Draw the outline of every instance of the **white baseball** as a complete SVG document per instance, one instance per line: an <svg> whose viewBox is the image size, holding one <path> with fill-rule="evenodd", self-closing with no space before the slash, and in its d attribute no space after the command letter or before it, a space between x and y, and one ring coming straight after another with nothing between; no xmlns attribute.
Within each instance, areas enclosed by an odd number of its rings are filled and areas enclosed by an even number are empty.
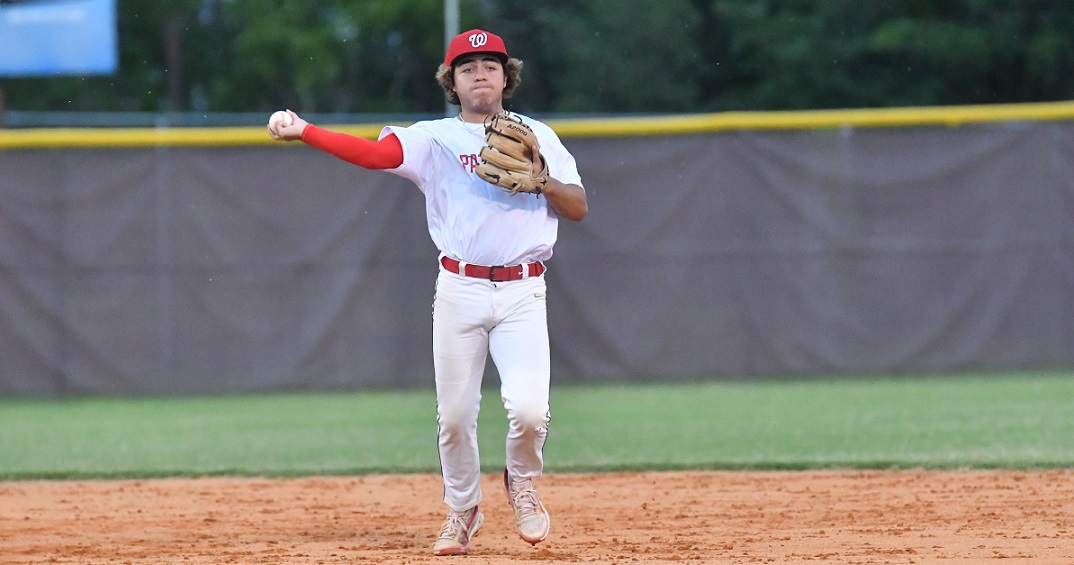
<svg viewBox="0 0 1074 565"><path fill-rule="evenodd" d="M269 117L269 127L275 130L282 126L288 126L293 123L293 119L291 115L284 111L276 111Z"/></svg>

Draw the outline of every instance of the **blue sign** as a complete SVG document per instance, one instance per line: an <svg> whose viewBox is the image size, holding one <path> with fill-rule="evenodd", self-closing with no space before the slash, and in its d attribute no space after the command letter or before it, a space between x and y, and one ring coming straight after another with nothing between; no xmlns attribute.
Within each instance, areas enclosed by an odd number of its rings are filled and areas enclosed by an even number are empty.
<svg viewBox="0 0 1074 565"><path fill-rule="evenodd" d="M78 75L104 75L114 73L118 67L118 45L116 15L116 0L0 0L0 77Z"/></svg>

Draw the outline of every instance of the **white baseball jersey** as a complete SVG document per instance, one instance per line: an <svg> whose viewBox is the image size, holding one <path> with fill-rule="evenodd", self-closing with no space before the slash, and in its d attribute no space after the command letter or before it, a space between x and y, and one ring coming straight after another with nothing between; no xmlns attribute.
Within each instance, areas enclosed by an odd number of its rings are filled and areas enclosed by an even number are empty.
<svg viewBox="0 0 1074 565"><path fill-rule="evenodd" d="M512 195L478 177L474 170L481 163L477 153L486 145L483 124L466 123L456 118L417 122L409 127L388 126L380 133L381 138L391 133L395 134L403 147L403 162L398 168L387 170L415 183L425 195L428 226L431 238L441 252L457 260L488 266L520 264L550 259L557 238L558 217L543 197L523 193ZM563 183L582 185L575 161L551 128L529 117L515 114L534 130L549 168L550 175Z"/></svg>

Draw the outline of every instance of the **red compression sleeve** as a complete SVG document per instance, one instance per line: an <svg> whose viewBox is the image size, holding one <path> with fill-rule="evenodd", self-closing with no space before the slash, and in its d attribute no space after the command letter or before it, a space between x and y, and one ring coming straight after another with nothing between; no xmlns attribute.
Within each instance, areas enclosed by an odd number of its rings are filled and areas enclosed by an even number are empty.
<svg viewBox="0 0 1074 565"><path fill-rule="evenodd" d="M351 163L369 169L390 169L399 167L403 160L403 152L401 144L395 134L389 134L378 141L371 140L346 134L334 132L310 124L304 128L301 139L304 143Z"/></svg>

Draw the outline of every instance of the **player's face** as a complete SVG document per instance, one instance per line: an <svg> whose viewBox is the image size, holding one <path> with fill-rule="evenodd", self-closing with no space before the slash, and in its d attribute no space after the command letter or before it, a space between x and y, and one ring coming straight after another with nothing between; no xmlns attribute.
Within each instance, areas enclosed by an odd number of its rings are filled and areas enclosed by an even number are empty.
<svg viewBox="0 0 1074 565"><path fill-rule="evenodd" d="M457 64L454 69L455 91L458 95L463 108L473 111L488 114L496 113L502 109L502 96L507 80L501 63L496 57L485 55L476 55L464 59Z"/></svg>

